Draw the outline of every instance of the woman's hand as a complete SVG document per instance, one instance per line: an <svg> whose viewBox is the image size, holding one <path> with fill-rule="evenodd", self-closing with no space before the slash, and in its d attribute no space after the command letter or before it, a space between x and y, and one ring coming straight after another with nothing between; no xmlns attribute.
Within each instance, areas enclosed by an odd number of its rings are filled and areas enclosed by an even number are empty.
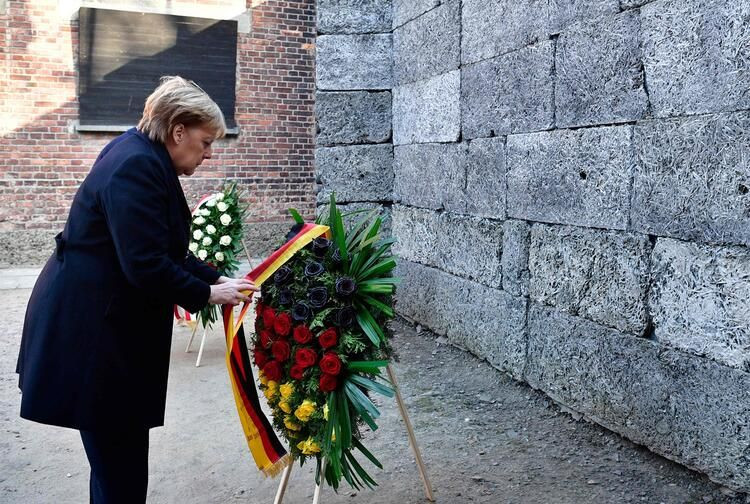
<svg viewBox="0 0 750 504"><path fill-rule="evenodd" d="M221 277L216 284L211 285L211 293L209 299L209 303L214 304L227 304L236 305L242 302L248 302L252 299L248 294L259 291L259 289L251 282L245 279L233 279L225 277Z"/></svg>

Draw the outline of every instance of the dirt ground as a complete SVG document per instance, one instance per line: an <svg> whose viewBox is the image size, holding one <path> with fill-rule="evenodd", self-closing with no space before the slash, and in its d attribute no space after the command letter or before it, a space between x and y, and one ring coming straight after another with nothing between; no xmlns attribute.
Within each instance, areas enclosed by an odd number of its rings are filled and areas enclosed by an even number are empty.
<svg viewBox="0 0 750 504"><path fill-rule="evenodd" d="M450 346L430 332L420 332L402 321L395 323L395 346L401 358L395 369L412 418L438 503L454 504L465 503L750 503L749 498L710 482L707 477L684 468L595 425L573 418L538 392L503 375L484 362ZM279 481L259 477L246 447L236 413L223 358L223 339L218 331L210 332L201 368L194 367L197 347L188 355L184 351L190 330L175 328L165 426L151 431L149 503L271 503ZM31 423L18 417L19 398L14 370L28 290L2 290L0 296L5 319L0 328L0 414L2 433L0 440L0 503L88 503L88 467L77 431ZM395 400L381 400L380 429L366 435L365 445L384 462L385 471L372 470L380 486L376 491L355 492L346 487L337 494L324 487L321 503L427 503ZM285 503L294 504L313 501L312 465L293 471Z"/></svg>

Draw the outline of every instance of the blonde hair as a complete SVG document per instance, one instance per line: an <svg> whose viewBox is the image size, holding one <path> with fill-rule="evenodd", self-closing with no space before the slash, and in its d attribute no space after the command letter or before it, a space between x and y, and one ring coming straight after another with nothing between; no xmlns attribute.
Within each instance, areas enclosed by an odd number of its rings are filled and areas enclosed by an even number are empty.
<svg viewBox="0 0 750 504"><path fill-rule="evenodd" d="M201 125L210 127L216 131L216 138L223 137L227 131L224 116L217 104L211 99L207 93L194 82L178 76L163 76L160 80L160 84L146 100L142 117L138 125L137 129L148 136L151 140L165 143L176 125L181 124L188 126Z"/></svg>

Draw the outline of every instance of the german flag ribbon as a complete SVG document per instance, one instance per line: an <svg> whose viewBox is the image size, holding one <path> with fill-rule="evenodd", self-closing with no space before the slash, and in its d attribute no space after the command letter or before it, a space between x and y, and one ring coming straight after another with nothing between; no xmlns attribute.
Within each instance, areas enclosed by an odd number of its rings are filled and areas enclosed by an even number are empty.
<svg viewBox="0 0 750 504"><path fill-rule="evenodd" d="M250 363L249 354L242 324L250 303L245 302L236 321L232 305L223 305L223 317L227 348L226 363L239 416L250 451L259 469L267 476L274 476L292 463L292 459L281 444L270 422L261 409ZM300 250L316 238L324 234L330 235L329 227L310 223L304 225L296 235L244 277L259 287Z"/></svg>

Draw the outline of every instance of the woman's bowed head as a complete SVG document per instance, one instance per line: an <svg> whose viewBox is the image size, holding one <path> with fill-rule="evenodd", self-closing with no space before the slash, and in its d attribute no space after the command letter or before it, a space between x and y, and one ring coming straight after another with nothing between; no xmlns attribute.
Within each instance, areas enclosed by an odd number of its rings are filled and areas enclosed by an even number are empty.
<svg viewBox="0 0 750 504"><path fill-rule="evenodd" d="M153 141L162 143L166 146L177 174L190 176L194 174L198 166L206 159L210 159L212 154L212 145L215 139L225 136L226 126L223 114L216 103L194 82L178 76L162 77L161 85L147 98L142 118L137 128Z"/></svg>

